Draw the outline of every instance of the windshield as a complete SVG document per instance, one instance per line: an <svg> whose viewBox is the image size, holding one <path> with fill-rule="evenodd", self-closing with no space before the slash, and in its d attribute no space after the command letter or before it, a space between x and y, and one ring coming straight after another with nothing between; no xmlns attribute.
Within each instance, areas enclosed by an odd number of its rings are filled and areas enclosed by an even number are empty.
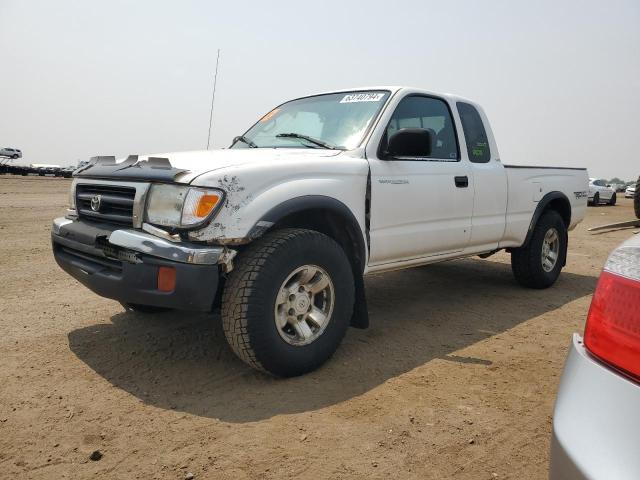
<svg viewBox="0 0 640 480"><path fill-rule="evenodd" d="M389 91L359 91L320 95L290 101L269 112L241 137L237 137L231 148L321 148L352 149L357 147L389 96Z"/></svg>

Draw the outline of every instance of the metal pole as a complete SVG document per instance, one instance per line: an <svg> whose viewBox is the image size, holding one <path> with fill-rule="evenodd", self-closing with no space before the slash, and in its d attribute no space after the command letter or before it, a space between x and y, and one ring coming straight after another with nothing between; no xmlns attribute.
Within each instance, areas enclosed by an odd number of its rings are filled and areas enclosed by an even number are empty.
<svg viewBox="0 0 640 480"><path fill-rule="evenodd" d="M214 80L211 105L210 114L209 128L207 144L207 150L209 150L211 136L212 124L214 105L217 80L219 62L220 54L220 48L217 51L216 70L215 68Z"/></svg>

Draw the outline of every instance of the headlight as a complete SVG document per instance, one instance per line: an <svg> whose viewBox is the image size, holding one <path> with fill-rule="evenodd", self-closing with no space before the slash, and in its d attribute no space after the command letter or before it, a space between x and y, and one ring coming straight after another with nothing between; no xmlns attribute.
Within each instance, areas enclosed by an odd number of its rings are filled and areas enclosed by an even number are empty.
<svg viewBox="0 0 640 480"><path fill-rule="evenodd" d="M75 193L76 191L77 179L73 179L69 192L69 196L68 201L70 210L75 210L76 208L76 198Z"/></svg>
<svg viewBox="0 0 640 480"><path fill-rule="evenodd" d="M145 219L148 223L156 225L177 228L191 228L201 225L212 216L222 202L224 194L221 190L162 184L151 185L146 206Z"/></svg>

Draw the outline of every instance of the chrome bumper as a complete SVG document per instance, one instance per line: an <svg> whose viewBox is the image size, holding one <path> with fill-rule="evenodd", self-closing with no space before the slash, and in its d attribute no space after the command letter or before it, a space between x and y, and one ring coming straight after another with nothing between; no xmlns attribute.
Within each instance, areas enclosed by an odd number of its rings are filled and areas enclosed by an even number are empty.
<svg viewBox="0 0 640 480"><path fill-rule="evenodd" d="M108 238L109 244L118 247L151 256L181 263L200 265L212 265L229 262L235 253L222 247L203 247L199 245L187 243L175 243L141 231L130 229L119 229L111 232ZM53 220L52 231L54 235L63 235L65 227L75 222L67 218L61 217Z"/></svg>

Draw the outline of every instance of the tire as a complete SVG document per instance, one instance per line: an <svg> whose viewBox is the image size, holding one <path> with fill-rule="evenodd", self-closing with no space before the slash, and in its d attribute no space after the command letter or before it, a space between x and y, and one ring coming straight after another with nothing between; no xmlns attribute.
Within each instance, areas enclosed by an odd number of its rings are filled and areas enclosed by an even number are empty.
<svg viewBox="0 0 640 480"><path fill-rule="evenodd" d="M18 155L15 155L15 154L10 157L13 159L17 159L18 157Z"/></svg>
<svg viewBox="0 0 640 480"><path fill-rule="evenodd" d="M567 247L567 230L563 220L556 211L550 210L541 215L534 229L528 244L512 251L511 256L512 271L518 283L526 287L538 289L548 288L555 283L565 262ZM558 245L557 256L553 267L547 270L548 266L543 266L543 248L546 235L555 228L558 239Z"/></svg>
<svg viewBox="0 0 640 480"><path fill-rule="evenodd" d="M592 204L593 206L597 206L600 204L600 200L599 193L595 193L593 199Z"/></svg>
<svg viewBox="0 0 640 480"><path fill-rule="evenodd" d="M127 310L133 311L139 313L145 313L149 314L166 312L171 310L170 308L164 307L155 306L138 304L132 303L121 303L122 306Z"/></svg>
<svg viewBox="0 0 640 480"><path fill-rule="evenodd" d="M611 197L608 203L610 206L614 206L616 205L617 197L616 193L614 192Z"/></svg>
<svg viewBox="0 0 640 480"><path fill-rule="evenodd" d="M634 198L634 208L635 214L638 219L640 219L640 177L638 177L638 179L636 183L636 188Z"/></svg>
<svg viewBox="0 0 640 480"><path fill-rule="evenodd" d="M330 237L315 231L300 229L282 229L267 234L253 243L239 255L224 287L221 312L224 333L230 346L239 358L254 368L278 377L289 377L301 375L314 370L327 361L339 346L349 326L354 304L354 286L353 275L349 261L343 249ZM302 270L299 278L295 272L308 265L320 273L312 278L321 278L324 273L330 280L328 288L333 289L331 308L322 328L317 327L308 343L293 344L297 334L292 325L306 323L308 329L313 330L315 324L307 322L307 316L288 317L293 309L286 310L287 323L282 326L275 323L281 309L293 296L298 303L298 294L279 296L279 292L291 281L298 278L306 285L302 277L308 270ZM319 295L323 308L327 305L326 297L328 290L323 290ZM312 303L318 301L308 293ZM303 288L300 297L305 295ZM291 326L288 318L293 319Z"/></svg>

